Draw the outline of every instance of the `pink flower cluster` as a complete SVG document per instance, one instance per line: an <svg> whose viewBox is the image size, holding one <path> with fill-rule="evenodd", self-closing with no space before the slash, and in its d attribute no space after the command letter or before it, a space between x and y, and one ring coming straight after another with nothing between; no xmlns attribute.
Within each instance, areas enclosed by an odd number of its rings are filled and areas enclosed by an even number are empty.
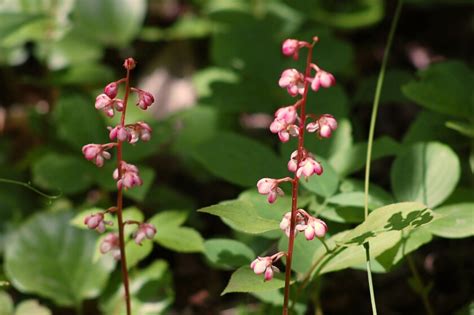
<svg viewBox="0 0 474 315"><path fill-rule="evenodd" d="M298 182L303 176L307 181L310 176L323 174L323 167L312 154L304 148L304 132L314 133L320 138L329 138L337 128L337 121L331 114L325 114L318 116L311 114L306 114L307 89L310 88L316 92L323 88L329 88L335 85L336 81L332 74L322 69L316 64L308 61L305 74L293 68L286 69L282 72L278 83L280 87L286 89L289 95L293 97L302 96L294 104L281 107L274 113L274 119L270 125L270 131L278 136L280 142L287 142L292 137L298 137L298 148L291 155L287 166L289 171L295 174L293 178L287 177L279 179L267 178L260 179L257 183L258 192L263 195L267 195L268 203L274 203L279 196L283 196L285 192L278 186L284 182L291 182L293 187L293 206L292 211L285 214L279 226L288 237L293 237L299 232L303 232L307 241L316 238L322 238L326 235L328 228L324 221L314 217L302 209L296 209ZM275 268L272 264L286 253L278 253L272 256L259 257L252 262L250 266L256 274L264 274L265 281L272 279ZM301 49L306 48L311 49L319 39L313 36L313 43L291 39L285 40L282 45L282 54L297 60ZM306 126L307 118L311 119Z"/></svg>
<svg viewBox="0 0 474 315"><path fill-rule="evenodd" d="M305 236L307 240L312 240L316 237L320 238L324 237L328 230L327 226L325 222L310 215L306 211L302 209L298 209L296 214L296 218L295 233L304 231ZM280 227L285 233L289 237L290 233L291 219L291 212L287 212L280 223Z"/></svg>
<svg viewBox="0 0 474 315"><path fill-rule="evenodd" d="M279 272L279 269L276 267L272 265L283 256L286 254L282 252L279 252L271 256L257 257L250 265L250 267L254 272L256 275L264 274L264 281L268 281L272 279L274 275L275 272Z"/></svg>
<svg viewBox="0 0 474 315"><path fill-rule="evenodd" d="M127 58L123 65L127 71L127 77L121 79L110 83L105 86L103 93L97 96L95 104L95 108L104 112L108 117L113 117L116 111L123 113L119 124L114 127L109 127L109 139L114 142L103 144L88 144L82 147L82 151L86 159L91 161L99 167L103 166L105 161L111 158L109 150L115 147L121 152L123 142L134 144L140 140L145 141L150 140L152 131L151 127L146 123L142 121L130 124L125 124L125 110L127 105L124 100L127 100L130 92L137 93L137 99L136 105L141 109L145 110L154 103L154 98L152 94L143 90L129 86L129 71L136 67L136 62L131 58ZM142 181L137 167L122 160L119 153L119 158L117 167L113 173L113 177L117 182L117 187L119 190L126 189L142 185ZM116 212L118 208L112 207L102 212L95 213L88 216L84 219L84 223L88 228L97 230L100 234L106 231L106 225L112 225L112 222L104 221L104 214ZM148 223L132 222L127 221L123 224L137 224L138 228L134 235L135 242L140 245L144 239L152 239L156 233L156 229L153 225ZM116 259L120 258L119 237L114 233L110 233L103 240L100 246L101 253L111 252ZM125 84L126 88L124 99L118 98L119 84Z"/></svg>

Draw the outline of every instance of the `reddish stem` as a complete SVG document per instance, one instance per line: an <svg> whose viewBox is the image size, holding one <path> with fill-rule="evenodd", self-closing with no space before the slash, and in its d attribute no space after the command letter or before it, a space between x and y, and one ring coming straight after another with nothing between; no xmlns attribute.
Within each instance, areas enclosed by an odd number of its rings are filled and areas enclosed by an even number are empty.
<svg viewBox="0 0 474 315"><path fill-rule="evenodd" d="M118 188L117 201L117 215L119 235L119 242L121 262L122 281L124 286L126 307L126 314L131 315L131 304L129 286L129 277L127 267L125 249L124 224L123 219L123 187ZM122 127L125 125L125 117L128 99L130 88L130 71L131 70L127 69L127 74L125 80L126 85L124 98L123 100L124 106L121 117L121 121L120 123ZM121 163L122 165L122 142L118 140L117 143L117 166L119 178L123 177L122 176Z"/></svg>
<svg viewBox="0 0 474 315"><path fill-rule="evenodd" d="M292 205L290 223L290 227L288 247L286 258L285 285L284 292L283 315L288 315L288 305L290 293L291 270L293 251L295 236L295 231L297 211L298 192L299 180L295 173L292 183ZM304 92L302 98L299 103L300 107L300 120L298 140L298 144L297 165L299 165L303 157L304 145L305 118L306 116L305 109L309 84L309 80L307 80L311 74L311 62L314 43L308 48L308 52L306 64L304 86Z"/></svg>

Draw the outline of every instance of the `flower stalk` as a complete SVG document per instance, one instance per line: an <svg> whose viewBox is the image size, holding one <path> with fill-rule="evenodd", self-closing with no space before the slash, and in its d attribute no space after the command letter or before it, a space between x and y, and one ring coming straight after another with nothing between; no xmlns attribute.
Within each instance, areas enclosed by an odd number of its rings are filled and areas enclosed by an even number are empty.
<svg viewBox="0 0 474 315"><path fill-rule="evenodd" d="M313 47L318 41L318 37L313 37L312 43L291 39L285 40L282 46L282 54L297 60L299 56L299 51L304 48L308 49L305 72L301 73L296 69L287 69L283 71L279 80L280 87L285 88L290 96L294 97L301 96L293 105L282 107L275 112L275 118L270 127L271 132L278 135L279 140L283 142L289 141L290 137L297 137L298 143L296 150L291 154L288 164L288 169L294 176L280 179L264 178L258 181L257 186L259 193L266 195L269 203L274 203L278 196L285 194L279 185L285 182L291 182L292 199L290 212L286 213L280 223L280 227L288 237L288 245L287 252L273 256L258 257L250 266L256 274L265 273L265 281L271 280L276 270L273 265L279 258L286 257L284 298L282 314L286 315L289 311L291 272L295 239L298 232L304 232L305 237L309 242L315 238L324 239L328 229L324 221L314 217L303 209L298 208L298 195L300 178L304 177L306 181L310 176L323 174L323 167L304 146L305 136L305 131L316 134L320 138L329 138L337 126L337 121L332 115L326 114L319 116L306 113L307 99L309 88L316 92L321 88L329 88L336 83L333 75L323 70L312 62ZM313 69L316 73L314 77L310 76ZM311 123L305 124L308 118L312 119ZM325 245L329 253L329 248Z"/></svg>
<svg viewBox="0 0 474 315"><path fill-rule="evenodd" d="M84 219L84 224L100 233L104 233L108 227L114 224L110 221L104 221L104 214L117 214L118 234L114 232L107 234L103 239L100 245L100 250L102 254L110 252L115 259L121 261L121 269L125 303L127 315L131 315L131 302L128 271L125 250L127 235L125 235L125 224L137 225L137 230L132 234L136 245L140 245L144 239L153 239L156 232L156 228L152 224L130 220L124 221L123 214L123 196L124 190L143 185L139 173L139 169L134 165L130 164L123 160L123 143L127 142L133 145L140 140L146 141L150 139L152 130L148 124L141 122L126 125L126 113L130 92L138 94L137 106L145 111L154 101L154 97L148 92L130 86L131 71L135 68L136 62L131 58L127 58L123 65L126 70L126 77L110 83L104 89L104 93L97 96L95 105L96 109L103 111L108 117L113 117L116 111L121 112L120 123L114 127L109 127L109 137L112 142L105 144L88 144L83 147L82 151L86 159L91 161L99 167L103 166L106 160L111 159L111 154L107 151L115 148L117 155L117 166L112 175L116 181L117 191L116 205L97 213L91 214ZM125 84L125 91L123 99L117 98L119 84Z"/></svg>

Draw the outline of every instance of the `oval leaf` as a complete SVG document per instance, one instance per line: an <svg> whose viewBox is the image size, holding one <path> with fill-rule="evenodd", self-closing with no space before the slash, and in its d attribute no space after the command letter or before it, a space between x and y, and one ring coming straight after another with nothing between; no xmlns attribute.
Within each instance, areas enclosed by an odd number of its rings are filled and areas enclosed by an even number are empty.
<svg viewBox="0 0 474 315"><path fill-rule="evenodd" d="M97 297L105 285L113 265L107 263L104 258L93 264L93 256L97 238L96 233L77 229L71 226L69 222L72 218L72 213L68 212L60 213L40 213L34 216L23 225L6 244L5 267L6 274L16 289L26 293L34 293L52 299L59 305L69 306L78 305L83 299Z"/></svg>
<svg viewBox="0 0 474 315"><path fill-rule="evenodd" d="M233 292L249 292L268 291L277 289L281 288L285 286L284 274L275 274L273 280L265 282L263 275L256 275L251 268L247 265L248 266L243 266L236 270L232 275L229 282L224 290L221 294L222 295Z"/></svg>
<svg viewBox="0 0 474 315"><path fill-rule="evenodd" d="M204 253L207 259L214 265L219 267L223 269L230 269L238 267L251 262L255 257L255 253L248 246L243 243L230 239L209 239L204 242Z"/></svg>
<svg viewBox="0 0 474 315"><path fill-rule="evenodd" d="M435 235L447 238L461 238L474 236L474 203L460 203L458 204L448 205L436 209L435 213L442 215L442 217L432 223L426 228Z"/></svg>
<svg viewBox="0 0 474 315"><path fill-rule="evenodd" d="M418 201L423 203L432 208L443 202L454 190L460 178L460 163L458 158L454 151L446 145L435 142L428 143L419 143L412 146L397 157L392 165L391 174L391 183L396 198L400 201Z"/></svg>

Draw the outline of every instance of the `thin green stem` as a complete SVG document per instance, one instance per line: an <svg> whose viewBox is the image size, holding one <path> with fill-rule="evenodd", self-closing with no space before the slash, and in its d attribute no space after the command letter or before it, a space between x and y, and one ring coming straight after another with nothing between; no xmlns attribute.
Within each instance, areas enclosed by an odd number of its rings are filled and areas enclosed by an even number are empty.
<svg viewBox="0 0 474 315"><path fill-rule="evenodd" d="M29 183L22 182L14 180L4 178L0 178L0 182L4 182L5 183L19 185L31 190L40 195L46 198L51 199L55 199L59 198L62 194L62 193L57 194L59 195L49 195L41 191L34 187Z"/></svg>
<svg viewBox="0 0 474 315"><path fill-rule="evenodd" d="M367 152L365 176L364 189L364 217L367 218L368 214L369 187L370 179L370 170L374 133L379 103L389 55L393 41L394 36L402 8L403 0L399 0L396 9L394 17L392 21L386 46L383 57L381 69L378 78L375 93L373 105L369 131ZM377 314L374 290L373 286L370 257L370 247L367 242L364 246L366 253L367 272L372 310L373 315Z"/></svg>
<svg viewBox="0 0 474 315"><path fill-rule="evenodd" d="M405 256L409 267L414 277L416 284L417 288L419 288L419 292L418 292L422 300L425 309L427 314L429 315L433 315L435 314L430 302L429 303L428 291L426 290L420 275L411 255L409 253Z"/></svg>

